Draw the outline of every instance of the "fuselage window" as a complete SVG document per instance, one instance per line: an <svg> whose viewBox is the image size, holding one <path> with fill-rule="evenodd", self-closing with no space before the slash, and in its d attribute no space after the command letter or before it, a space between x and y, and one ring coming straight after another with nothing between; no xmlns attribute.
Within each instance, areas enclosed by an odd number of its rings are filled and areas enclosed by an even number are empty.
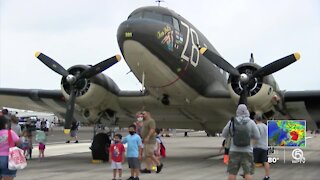
<svg viewBox="0 0 320 180"><path fill-rule="evenodd" d="M128 19L138 19L142 18L142 12L140 12L142 11L138 12L129 16Z"/></svg>
<svg viewBox="0 0 320 180"><path fill-rule="evenodd" d="M175 18L173 18L173 25L176 30L180 31L179 21Z"/></svg>

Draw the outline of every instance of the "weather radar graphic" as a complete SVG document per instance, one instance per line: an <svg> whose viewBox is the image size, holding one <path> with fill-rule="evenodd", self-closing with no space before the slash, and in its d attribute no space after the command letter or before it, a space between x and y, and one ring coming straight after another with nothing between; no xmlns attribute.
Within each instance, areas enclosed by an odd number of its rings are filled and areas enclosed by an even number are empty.
<svg viewBox="0 0 320 180"><path fill-rule="evenodd" d="M288 146L293 147L291 146L300 147L306 147L306 121L304 120L269 120L268 123L268 145L271 146Z"/></svg>

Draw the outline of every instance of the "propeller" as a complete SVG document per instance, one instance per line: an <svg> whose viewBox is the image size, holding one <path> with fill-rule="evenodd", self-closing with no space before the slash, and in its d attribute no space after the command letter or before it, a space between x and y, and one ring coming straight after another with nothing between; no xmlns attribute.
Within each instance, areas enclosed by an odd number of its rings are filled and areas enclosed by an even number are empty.
<svg viewBox="0 0 320 180"><path fill-rule="evenodd" d="M300 55L299 53L295 53L288 56L284 57L269 64L257 70L252 76L253 78L258 76L263 77L269 75L282 69L295 62L300 59Z"/></svg>
<svg viewBox="0 0 320 180"><path fill-rule="evenodd" d="M215 53L214 53L206 48L202 47L199 48L200 53L213 63L217 65L217 66L235 76L239 76L240 75L239 71L235 68L233 66L220 56Z"/></svg>
<svg viewBox="0 0 320 180"><path fill-rule="evenodd" d="M295 53L282 58L270 63L259 69L252 74L241 73L229 63L227 61L217 54L204 47L199 47L199 52L209 60L216 65L227 72L236 77L238 77L242 87L243 87L243 91L240 95L239 103L246 104L247 102L248 91L248 86L247 86L250 82L252 80L256 78L256 77L260 77L262 78L265 76L269 75L282 69L295 62L300 59L300 55L299 53ZM252 60L253 58L251 54Z"/></svg>
<svg viewBox="0 0 320 180"><path fill-rule="evenodd" d="M64 133L69 135L72 122L74 110L76 95L78 90L77 89L77 83L83 79L91 78L92 77L102 72L121 60L121 56L120 55L116 55L101 62L83 71L82 73L78 72L74 75L70 73L62 66L51 58L40 52L36 52L35 57L37 58L48 67L57 73L66 78L66 81L69 83L70 87L70 95L67 103L67 107L65 119L64 132Z"/></svg>

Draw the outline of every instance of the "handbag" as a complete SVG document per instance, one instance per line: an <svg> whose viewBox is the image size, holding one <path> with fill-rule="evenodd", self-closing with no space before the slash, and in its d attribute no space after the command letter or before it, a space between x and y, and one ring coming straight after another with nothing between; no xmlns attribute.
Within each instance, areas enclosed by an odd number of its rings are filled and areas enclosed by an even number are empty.
<svg viewBox="0 0 320 180"><path fill-rule="evenodd" d="M12 138L11 130L8 130L8 139L9 147L8 164L8 169L11 170L18 170L23 169L27 166L27 162L25 157L24 155L24 151L21 149L15 146L13 141Z"/></svg>

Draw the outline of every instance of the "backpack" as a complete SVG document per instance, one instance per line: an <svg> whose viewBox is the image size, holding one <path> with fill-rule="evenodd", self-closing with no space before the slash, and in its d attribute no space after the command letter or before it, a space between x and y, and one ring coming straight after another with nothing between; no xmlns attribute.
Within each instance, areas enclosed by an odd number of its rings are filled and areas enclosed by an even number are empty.
<svg viewBox="0 0 320 180"><path fill-rule="evenodd" d="M166 157L166 149L162 141L159 137L156 138L159 138L160 142L160 156L164 158Z"/></svg>
<svg viewBox="0 0 320 180"><path fill-rule="evenodd" d="M248 129L247 124L249 121L244 122L240 122L233 117L231 118L232 128L232 132L234 132L230 135L233 137L233 141L234 145L241 147L249 146L250 144L250 136L249 127Z"/></svg>
<svg viewBox="0 0 320 180"><path fill-rule="evenodd" d="M36 137L35 138L36 142L41 143L45 143L47 139L46 134L45 135L44 131L38 130L36 132Z"/></svg>

